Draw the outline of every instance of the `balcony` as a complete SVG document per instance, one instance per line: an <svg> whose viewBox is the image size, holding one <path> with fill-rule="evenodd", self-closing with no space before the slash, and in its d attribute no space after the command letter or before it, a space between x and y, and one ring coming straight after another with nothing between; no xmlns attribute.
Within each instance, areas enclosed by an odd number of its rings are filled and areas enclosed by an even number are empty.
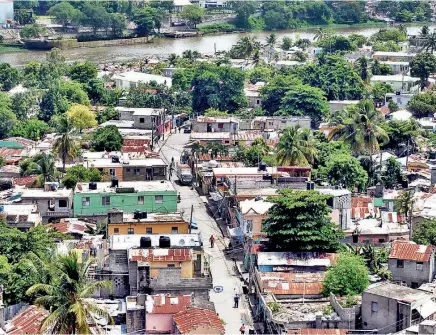
<svg viewBox="0 0 436 335"><path fill-rule="evenodd" d="M60 211L46 211L44 214L44 216L55 217L69 217L71 212L70 210L64 210Z"/></svg>

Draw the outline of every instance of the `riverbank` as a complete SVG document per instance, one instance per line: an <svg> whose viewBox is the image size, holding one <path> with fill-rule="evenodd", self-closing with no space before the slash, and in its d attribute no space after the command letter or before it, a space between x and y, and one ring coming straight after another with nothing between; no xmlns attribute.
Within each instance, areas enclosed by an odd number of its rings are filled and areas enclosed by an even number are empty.
<svg viewBox="0 0 436 335"><path fill-rule="evenodd" d="M5 53L18 52L22 51L21 52L27 51L26 50L23 45L19 44L8 44L4 43L6 44L0 44L0 54Z"/></svg>

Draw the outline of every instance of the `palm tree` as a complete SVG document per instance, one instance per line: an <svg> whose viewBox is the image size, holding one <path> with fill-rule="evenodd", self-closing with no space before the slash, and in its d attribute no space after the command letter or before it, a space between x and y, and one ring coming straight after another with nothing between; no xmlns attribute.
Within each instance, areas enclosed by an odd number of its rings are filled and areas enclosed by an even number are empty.
<svg viewBox="0 0 436 335"><path fill-rule="evenodd" d="M407 29L405 25L401 23L398 27L398 30L402 32L407 36Z"/></svg>
<svg viewBox="0 0 436 335"><path fill-rule="evenodd" d="M93 263L91 259L83 263L79 262L78 253L71 252L66 256L57 257L54 267L56 275L50 284L46 284L38 283L29 288L26 293L29 295L38 295L34 302L37 306L43 306L50 309L50 313L43 321L40 328L40 333L57 333L66 334L68 333L91 334L91 330L89 326L88 321L97 326L96 317L102 317L106 319L108 323L113 324L113 319L107 311L99 307L88 299L99 289L112 289L112 283L108 281L95 281L89 277L89 270Z"/></svg>
<svg viewBox="0 0 436 335"><path fill-rule="evenodd" d="M369 76L370 78L369 72L368 59L364 56L359 58L356 61L356 66L361 77L364 82L367 83L369 80Z"/></svg>
<svg viewBox="0 0 436 335"><path fill-rule="evenodd" d="M351 149L356 155L363 154L368 152L372 163L372 157L374 153L380 151L380 145L386 144L389 140L389 138L386 132L380 125L383 120L381 113L375 110L371 100L362 100L357 106L357 110L354 108L350 108L345 111L345 115L342 122L336 122L332 130L329 135L329 140L341 140L350 145Z"/></svg>
<svg viewBox="0 0 436 335"><path fill-rule="evenodd" d="M424 25L421 29L420 35L423 37L427 36L429 33L429 27L426 25Z"/></svg>
<svg viewBox="0 0 436 335"><path fill-rule="evenodd" d="M41 154L36 156L32 159L27 160L21 164L21 173L23 176L38 175L38 176L34 183L36 185L43 186L46 182L55 181L55 176L56 172L54 160L52 155Z"/></svg>
<svg viewBox="0 0 436 335"><path fill-rule="evenodd" d="M397 196L395 207L396 211L400 214L404 214L407 223L410 231L410 236L412 236L412 221L411 223L412 218L414 202L414 192L412 191L404 191L398 198Z"/></svg>
<svg viewBox="0 0 436 335"><path fill-rule="evenodd" d="M171 63L169 64L174 66L176 61L179 57L177 54L173 53L169 55L168 60Z"/></svg>
<svg viewBox="0 0 436 335"><path fill-rule="evenodd" d="M436 49L436 33L435 31L427 35L425 41L424 41L422 50L424 50L433 54L433 53Z"/></svg>
<svg viewBox="0 0 436 335"><path fill-rule="evenodd" d="M275 46L273 45L275 45L277 41L277 37L275 33L271 33L268 37L267 35L266 42L266 46L273 47Z"/></svg>
<svg viewBox="0 0 436 335"><path fill-rule="evenodd" d="M65 173L65 167L67 160L71 160L75 158L77 154L77 150L74 141L70 136L70 132L72 128L70 124L68 119L64 117L58 118L58 128L61 134L62 135L58 138L56 140L53 147L54 152L62 159L63 169Z"/></svg>
<svg viewBox="0 0 436 335"><path fill-rule="evenodd" d="M251 37L245 36L239 39L239 40L234 47L234 52L241 57L245 59L250 59L255 50L259 49L260 48L260 44L255 37Z"/></svg>
<svg viewBox="0 0 436 335"><path fill-rule="evenodd" d="M316 31L313 39L314 41L318 41L327 37L328 37L329 33L328 31L322 28L318 28Z"/></svg>
<svg viewBox="0 0 436 335"><path fill-rule="evenodd" d="M262 138L256 138L253 142L251 146L256 148L256 150L259 154L260 157L264 157L264 156L268 155L271 150L271 149L267 143L264 138L260 137Z"/></svg>
<svg viewBox="0 0 436 335"><path fill-rule="evenodd" d="M300 128L299 126L292 126L283 130L283 133L277 146L277 151L276 155L278 164L291 166L298 165L307 165L313 162L316 152L311 136L310 131L307 129Z"/></svg>

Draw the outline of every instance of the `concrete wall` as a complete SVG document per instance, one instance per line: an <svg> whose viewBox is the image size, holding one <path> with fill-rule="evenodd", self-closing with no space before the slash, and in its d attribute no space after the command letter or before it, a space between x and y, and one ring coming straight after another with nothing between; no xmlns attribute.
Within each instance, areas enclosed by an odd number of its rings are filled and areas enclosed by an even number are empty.
<svg viewBox="0 0 436 335"><path fill-rule="evenodd" d="M126 321L127 333L145 334L146 317L145 308L144 309L134 310L128 310L126 313Z"/></svg>
<svg viewBox="0 0 436 335"><path fill-rule="evenodd" d="M173 315L171 314L153 314L147 313L146 316L146 323L145 321L146 326L145 329L151 333L166 334L174 334Z"/></svg>
<svg viewBox="0 0 436 335"><path fill-rule="evenodd" d="M417 261L407 260L403 260L404 268L397 268L397 259L389 259L388 267L392 274L393 281L398 281L405 282L410 287L412 286L412 282L417 284L413 287L416 288L425 283L431 282L434 275L434 256L430 262L423 262L422 266L422 270L417 270Z"/></svg>
<svg viewBox="0 0 436 335"><path fill-rule="evenodd" d="M84 192L74 194L74 216L91 216L95 214L107 214L108 210L114 208L120 209L127 213L131 213L137 210L151 212L177 212L177 191L155 191L151 192L121 193L88 193ZM110 196L110 205L102 206L102 196ZM89 197L90 199L90 206L82 206L82 198ZM156 195L162 195L163 199L162 203L156 203L155 198ZM138 197L143 195L144 201L142 205L138 204Z"/></svg>
<svg viewBox="0 0 436 335"><path fill-rule="evenodd" d="M123 181L136 181L159 180L166 180L166 172L167 166L147 167L123 166Z"/></svg>
<svg viewBox="0 0 436 335"><path fill-rule="evenodd" d="M221 334L220 330L213 327L209 325L201 325L196 328L188 332L183 333L186 334L217 334L215 335Z"/></svg>
<svg viewBox="0 0 436 335"><path fill-rule="evenodd" d="M121 223L108 224L108 235L121 234L128 234L128 228L134 228L134 234L172 234L172 228L177 226L179 234L187 234L189 230L189 224L186 222L181 222L173 223L169 222L169 223L134 223L125 224ZM147 232L148 227L152 229L151 233ZM117 233L113 230L116 228L119 229Z"/></svg>
<svg viewBox="0 0 436 335"><path fill-rule="evenodd" d="M194 122L192 127L192 131L195 132L208 132L208 125L210 125L210 131L215 132L229 132L233 131L235 125L237 125L236 123L232 123L228 122L224 123L214 122L206 123L208 122ZM217 127L220 124L222 124L222 128Z"/></svg>
<svg viewBox="0 0 436 335"><path fill-rule="evenodd" d="M164 269L168 268L168 264L173 266L173 268L177 268L181 269L181 277L184 278L192 278L193 276L193 265L192 261L186 261L182 262L176 261L163 261L161 262L153 262L151 263L150 272L151 277L153 278L161 276L161 270Z"/></svg>
<svg viewBox="0 0 436 335"><path fill-rule="evenodd" d="M336 313L337 313L341 320L339 327L339 328L346 329L356 329L356 319L360 316L361 312L361 305L350 308L343 308L337 300L335 296L332 294L330 294L330 303Z"/></svg>
<svg viewBox="0 0 436 335"><path fill-rule="evenodd" d="M144 116L136 115L133 116L134 123L134 127L137 128L141 129L152 130L152 129L156 130L157 127L162 124L161 116L151 115L142 115Z"/></svg>

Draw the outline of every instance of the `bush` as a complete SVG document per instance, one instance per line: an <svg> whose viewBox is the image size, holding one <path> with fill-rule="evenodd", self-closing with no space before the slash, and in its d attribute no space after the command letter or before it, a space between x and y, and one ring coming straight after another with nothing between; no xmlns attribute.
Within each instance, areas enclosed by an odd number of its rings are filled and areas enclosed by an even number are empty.
<svg viewBox="0 0 436 335"><path fill-rule="evenodd" d="M202 27L199 28L199 30L205 33L211 33L228 32L241 31L241 29L237 28L235 25L227 23L215 23L217 24L213 24Z"/></svg>
<svg viewBox="0 0 436 335"><path fill-rule="evenodd" d="M129 39L134 38L134 35L118 36L110 35L108 36L104 35L100 35L96 34L97 35L92 34L94 35L79 35L77 36L77 40L78 42L97 41L101 41L119 39Z"/></svg>

